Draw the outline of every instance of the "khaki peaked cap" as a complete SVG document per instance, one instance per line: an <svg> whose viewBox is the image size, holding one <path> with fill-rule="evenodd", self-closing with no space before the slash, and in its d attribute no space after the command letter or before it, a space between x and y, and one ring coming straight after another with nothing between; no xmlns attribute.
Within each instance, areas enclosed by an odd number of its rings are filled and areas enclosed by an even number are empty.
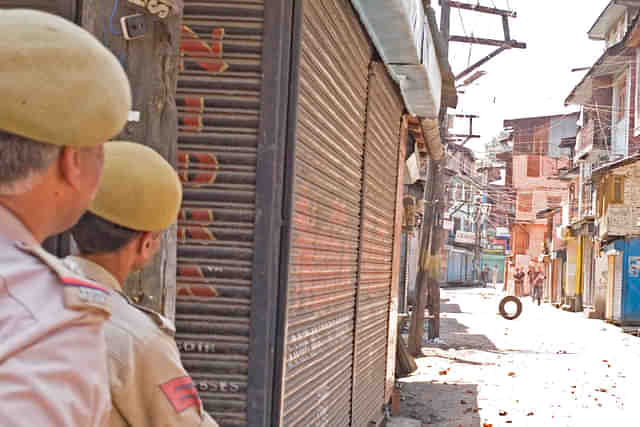
<svg viewBox="0 0 640 427"><path fill-rule="evenodd" d="M182 187L178 176L173 167L159 154L149 147L135 143L123 141L114 141L104 144L105 161L100 185L96 196L88 211L115 224L139 231L157 232L168 228L177 218L182 198Z"/></svg>
<svg viewBox="0 0 640 427"><path fill-rule="evenodd" d="M88 147L103 143L120 132L125 124L131 107L131 91L127 76L117 58L92 35L80 27L62 18L47 13L25 9L5 9L0 12L0 129L44 143L81 147Z"/></svg>

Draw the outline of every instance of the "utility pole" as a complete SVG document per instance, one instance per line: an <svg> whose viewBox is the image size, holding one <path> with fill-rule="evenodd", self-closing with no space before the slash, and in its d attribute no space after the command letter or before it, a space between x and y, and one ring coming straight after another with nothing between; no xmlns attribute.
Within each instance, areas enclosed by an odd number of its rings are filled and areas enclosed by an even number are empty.
<svg viewBox="0 0 640 427"><path fill-rule="evenodd" d="M409 352L416 357L422 354L422 342L424 334L424 318L425 308L429 311L428 324L428 339L438 338L440 334L440 287L439 278L440 254L442 242L442 231L440 227L441 210L444 197L443 188L445 184L442 179L441 163L446 162L446 157L439 161L429 160L429 172L425 184L425 210L420 249L420 263L416 281L416 306L411 317L409 339ZM441 56L448 58L449 20L449 6L443 4L440 29L443 39ZM439 117L440 135L442 141L446 141L446 135L447 127L445 123L447 106L443 96ZM430 6L430 1L425 0L425 8Z"/></svg>
<svg viewBox="0 0 640 427"><path fill-rule="evenodd" d="M511 38L509 23L509 18L517 18L516 12L512 11L466 3L452 0L440 0L440 4L442 8L441 21L441 29L446 37L446 43L451 41L455 42L475 44L479 44L498 47L497 49L456 75L456 80L460 80L470 74L475 70L499 54L505 51L513 48L524 49L527 47L526 43L519 42ZM464 10L493 15L501 17L504 36L503 40L492 39L464 36L450 34L450 7ZM444 30L446 24L446 34Z"/></svg>

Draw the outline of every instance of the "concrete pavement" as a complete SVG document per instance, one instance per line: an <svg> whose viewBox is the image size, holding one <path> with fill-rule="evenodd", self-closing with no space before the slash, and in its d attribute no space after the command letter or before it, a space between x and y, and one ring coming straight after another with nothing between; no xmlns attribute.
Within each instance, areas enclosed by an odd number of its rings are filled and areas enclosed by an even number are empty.
<svg viewBox="0 0 640 427"><path fill-rule="evenodd" d="M442 290L441 344L425 346L424 351L426 357L418 359L419 371L401 381L401 415L421 420L423 426L457 427L534 426L598 426L614 424L624 426L640 426L640 338L622 333L621 329L598 320L585 319L583 313L568 313L546 305L539 307L525 297L523 314L514 321L505 320L496 313L501 294L490 288Z"/></svg>

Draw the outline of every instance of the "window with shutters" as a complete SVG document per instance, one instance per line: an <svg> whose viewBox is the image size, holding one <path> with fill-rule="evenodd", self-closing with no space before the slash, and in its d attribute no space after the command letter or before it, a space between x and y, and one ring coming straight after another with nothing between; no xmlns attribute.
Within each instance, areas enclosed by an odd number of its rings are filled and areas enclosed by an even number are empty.
<svg viewBox="0 0 640 427"><path fill-rule="evenodd" d="M540 177L541 161L540 162L541 156L535 155L527 155L527 177Z"/></svg>
<svg viewBox="0 0 640 427"><path fill-rule="evenodd" d="M515 250L516 254L521 255L525 254L529 247L529 234L524 231L520 230L515 233L516 240L515 238Z"/></svg>
<svg viewBox="0 0 640 427"><path fill-rule="evenodd" d="M517 207L518 211L523 212L531 212L533 208L533 194L529 193L522 193L518 195L518 203Z"/></svg>
<svg viewBox="0 0 640 427"><path fill-rule="evenodd" d="M462 196L463 188L461 184L456 182L455 187L454 199L457 201L458 201L462 200Z"/></svg>
<svg viewBox="0 0 640 427"><path fill-rule="evenodd" d="M624 204L624 177L620 176L612 176L609 181L609 204Z"/></svg>
<svg viewBox="0 0 640 427"><path fill-rule="evenodd" d="M533 139L532 154L542 155L547 153L548 143L548 138L549 128L542 126L535 131L533 135Z"/></svg>
<svg viewBox="0 0 640 427"><path fill-rule="evenodd" d="M561 205L562 201L562 196L554 195L547 195L547 207L558 207Z"/></svg>
<svg viewBox="0 0 640 427"><path fill-rule="evenodd" d="M598 218L602 217L607 211L608 205L608 189L606 182L602 182L598 185L597 196L596 194L597 199L596 204L596 214Z"/></svg>

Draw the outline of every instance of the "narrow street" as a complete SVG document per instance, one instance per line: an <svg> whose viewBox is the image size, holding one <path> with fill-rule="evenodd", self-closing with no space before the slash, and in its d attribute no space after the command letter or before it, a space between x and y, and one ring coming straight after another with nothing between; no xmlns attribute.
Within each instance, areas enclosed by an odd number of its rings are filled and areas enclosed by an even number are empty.
<svg viewBox="0 0 640 427"><path fill-rule="evenodd" d="M523 314L514 321L505 320L496 313L501 293L491 288L472 289L442 289L441 343L424 347L425 358L417 359L419 370L409 377L399 380L401 391L401 412L403 416L421 420L424 426L481 427L510 425L523 426L598 426L609 425L636 426L640 415L638 388L640 381L640 338L623 333L620 328L602 321L586 319L583 313L569 313L544 304L540 307L531 303L530 298L524 298Z"/></svg>

